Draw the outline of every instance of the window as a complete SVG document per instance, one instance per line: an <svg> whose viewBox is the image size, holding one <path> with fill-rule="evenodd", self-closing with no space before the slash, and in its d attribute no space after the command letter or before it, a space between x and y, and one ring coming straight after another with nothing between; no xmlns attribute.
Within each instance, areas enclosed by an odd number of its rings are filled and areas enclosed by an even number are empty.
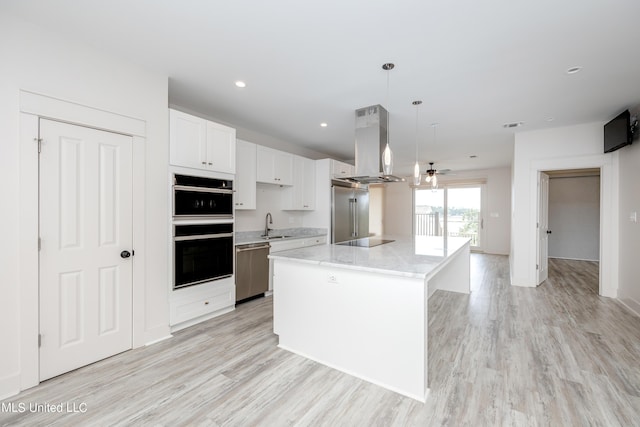
<svg viewBox="0 0 640 427"><path fill-rule="evenodd" d="M467 237L471 239L471 247L475 250L481 250L483 237L482 200L483 184L465 185L460 184L456 185L448 185L434 190L429 188L414 188L414 235L436 236Z"/></svg>

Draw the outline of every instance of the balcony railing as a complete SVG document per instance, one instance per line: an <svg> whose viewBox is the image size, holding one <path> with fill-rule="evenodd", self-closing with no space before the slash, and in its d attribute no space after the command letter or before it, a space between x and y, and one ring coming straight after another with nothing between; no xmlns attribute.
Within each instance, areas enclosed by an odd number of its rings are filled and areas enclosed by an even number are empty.
<svg viewBox="0 0 640 427"><path fill-rule="evenodd" d="M443 227L440 221L442 216L437 212L432 213L423 213L415 214L415 234L421 236L443 236ZM471 246L478 246L478 233L470 232L465 233L456 231L457 232L451 231L447 234L452 237L465 237L471 239Z"/></svg>

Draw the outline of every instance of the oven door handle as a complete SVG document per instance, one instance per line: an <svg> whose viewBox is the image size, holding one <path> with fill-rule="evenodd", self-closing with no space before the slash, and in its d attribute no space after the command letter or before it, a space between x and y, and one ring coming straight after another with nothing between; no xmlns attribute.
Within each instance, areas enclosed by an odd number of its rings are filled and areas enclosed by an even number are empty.
<svg viewBox="0 0 640 427"><path fill-rule="evenodd" d="M216 238L220 238L233 237L233 233L219 233L215 234L194 235L186 236L176 236L174 237L174 241L185 241L196 240Z"/></svg>
<svg viewBox="0 0 640 427"><path fill-rule="evenodd" d="M174 191L177 190L197 192L208 193L233 194L233 189L225 189L211 188L191 186L174 185Z"/></svg>

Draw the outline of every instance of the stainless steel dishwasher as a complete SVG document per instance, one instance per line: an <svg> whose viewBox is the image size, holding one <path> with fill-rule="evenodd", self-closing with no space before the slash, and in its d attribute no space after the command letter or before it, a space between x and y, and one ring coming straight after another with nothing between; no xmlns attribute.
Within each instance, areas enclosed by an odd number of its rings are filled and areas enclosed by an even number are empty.
<svg viewBox="0 0 640 427"><path fill-rule="evenodd" d="M267 292L269 284L269 265L268 256L270 247L269 243L253 243L255 244L236 245L236 269L235 273L236 287L236 302L244 300Z"/></svg>

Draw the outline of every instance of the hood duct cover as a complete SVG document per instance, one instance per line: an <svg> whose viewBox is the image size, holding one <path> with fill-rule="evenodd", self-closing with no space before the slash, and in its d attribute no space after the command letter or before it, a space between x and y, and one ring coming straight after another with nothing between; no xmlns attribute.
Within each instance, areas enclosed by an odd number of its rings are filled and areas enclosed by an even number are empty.
<svg viewBox="0 0 640 427"><path fill-rule="evenodd" d="M382 154L386 145L388 132L387 128L388 118L388 112L380 105L374 105L356 110L355 149L355 167L356 171L355 176L346 179L350 181L366 184L404 181L405 179L383 173L382 158Z"/></svg>

